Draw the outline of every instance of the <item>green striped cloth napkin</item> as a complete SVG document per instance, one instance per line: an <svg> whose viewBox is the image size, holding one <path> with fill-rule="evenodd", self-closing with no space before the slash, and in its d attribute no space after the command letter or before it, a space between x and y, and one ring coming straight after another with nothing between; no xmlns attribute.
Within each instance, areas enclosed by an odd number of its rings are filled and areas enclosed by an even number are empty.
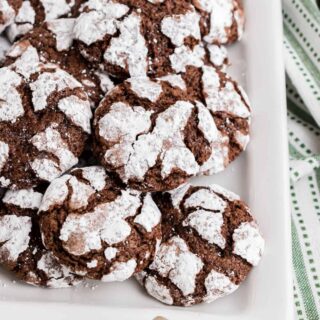
<svg viewBox="0 0 320 320"><path fill-rule="evenodd" d="M315 320L320 319L320 127L320 9L318 9L316 0L283 0L284 40L284 48L287 79L288 127L290 158L291 197L292 213L292 237L294 290L294 302L296 310L296 319L303 320Z"/></svg>

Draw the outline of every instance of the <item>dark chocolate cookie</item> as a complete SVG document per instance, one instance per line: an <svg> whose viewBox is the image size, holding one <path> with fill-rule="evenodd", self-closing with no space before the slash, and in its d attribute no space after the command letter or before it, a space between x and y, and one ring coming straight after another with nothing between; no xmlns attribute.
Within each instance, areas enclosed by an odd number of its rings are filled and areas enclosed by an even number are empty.
<svg viewBox="0 0 320 320"><path fill-rule="evenodd" d="M64 264L76 273L92 279L100 279L106 282L126 280L136 272L141 271L153 259L155 250L161 239L161 213L153 201L151 195L119 187L105 172L103 168L94 166L74 170L70 173L57 179L52 182L45 194L39 211L42 235L45 246L53 252L60 260Z"/></svg>
<svg viewBox="0 0 320 320"><path fill-rule="evenodd" d="M84 59L77 49L73 47L73 31L74 19L68 18L62 18L49 21L43 24L39 27L33 29L25 35L22 39L15 43L12 49L8 52L5 64L11 64L16 58L19 51L24 52L27 47L31 46L36 49L42 61L46 61L55 64L75 77L84 87L90 99L92 107L97 106L107 91L113 87L113 83L107 74L103 71L98 69Z"/></svg>
<svg viewBox="0 0 320 320"><path fill-rule="evenodd" d="M34 28L40 26L43 22L48 21L54 20L59 18L63 18L72 17L74 12L76 12L79 6L83 0L24 0L17 13L14 19L7 29L7 35L10 41L12 42L18 38L25 34Z"/></svg>
<svg viewBox="0 0 320 320"><path fill-rule="evenodd" d="M220 43L216 40L214 44L204 44L202 40L201 15L192 4L191 1L184 1L169 0L163 1L131 0L87 0L80 6L79 15L76 20L74 30L74 36L77 41L79 49L85 58L94 63L103 65L105 70L112 76L123 79L130 77L145 76L157 77L185 71L187 65L200 67L206 63L212 63L218 67L223 66L227 60L225 49L220 47Z"/></svg>
<svg viewBox="0 0 320 320"><path fill-rule="evenodd" d="M44 181L51 181L78 163L78 159L84 148L85 142L91 130L90 122L92 115L89 100L81 84L72 76L54 65L41 63L37 51L32 47L27 47L24 52L17 50L11 54L16 53L20 57L12 64L0 69L0 184L11 189L17 189L33 187Z"/></svg>
<svg viewBox="0 0 320 320"><path fill-rule="evenodd" d="M199 69L188 67L187 73L180 75L172 75L153 80L149 78L131 78L113 89L105 98L95 112L94 122L95 134L95 153L105 167L109 170L117 173L123 182L136 189L146 191L162 191L174 189L185 182L187 178L200 174L212 174L223 170L245 147L249 139L250 109L246 99L239 86L223 73L212 67L205 66Z"/></svg>
<svg viewBox="0 0 320 320"><path fill-rule="evenodd" d="M0 33L2 33L5 29L7 27L13 22L22 4L23 0L1 0L0 3Z"/></svg>
<svg viewBox="0 0 320 320"><path fill-rule="evenodd" d="M160 301L169 305L188 306L204 302L208 303L234 292L245 279L252 268L258 264L264 249L264 242L257 225L245 203L234 194L218 186L214 185L203 187L186 185L170 193L158 194L155 199L163 214L163 241L152 263L141 273L136 276L139 282L143 284L149 294Z"/></svg>
<svg viewBox="0 0 320 320"><path fill-rule="evenodd" d="M42 193L36 191L32 189L26 189L15 191L7 191L2 199L0 207L0 263L9 270L16 274L19 279L27 283L38 286L53 288L63 288L75 285L81 282L81 277L72 274L68 268L60 264L54 256L43 247L38 221L37 212L42 199Z"/></svg>

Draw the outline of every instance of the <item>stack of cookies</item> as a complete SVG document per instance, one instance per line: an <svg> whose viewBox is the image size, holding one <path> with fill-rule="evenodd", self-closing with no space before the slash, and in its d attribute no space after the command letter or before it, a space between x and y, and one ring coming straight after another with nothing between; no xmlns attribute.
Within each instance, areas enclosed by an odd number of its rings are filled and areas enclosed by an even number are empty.
<svg viewBox="0 0 320 320"><path fill-rule="evenodd" d="M184 306L213 301L234 292L260 260L264 247L264 241L247 205L235 194L217 185L195 186L190 178L202 175L212 175L223 170L244 151L248 143L251 114L248 98L239 84L226 73L229 62L226 46L242 38L245 14L239 0L0 0L0 30L3 44L7 43L7 53L1 58L0 79L0 182L1 190L0 223L0 263L28 284L52 288L71 287L88 278L105 282L124 281L134 276L151 296L166 304Z"/></svg>

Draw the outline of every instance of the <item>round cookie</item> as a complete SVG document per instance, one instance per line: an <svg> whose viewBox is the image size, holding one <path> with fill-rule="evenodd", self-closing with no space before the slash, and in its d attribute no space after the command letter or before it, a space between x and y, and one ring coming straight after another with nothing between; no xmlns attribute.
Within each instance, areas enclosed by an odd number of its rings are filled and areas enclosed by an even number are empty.
<svg viewBox="0 0 320 320"><path fill-rule="evenodd" d="M207 45L202 42L201 27L200 28L201 15L189 1L182 1L168 0L161 2L142 0L87 0L80 6L79 15L76 19L74 30L74 37L83 56L90 61L102 66L110 75L122 79L141 76L159 77L174 73L184 72L187 65L199 67L205 64L212 63L218 67L223 67L227 61L226 50L218 44L211 44Z"/></svg>
<svg viewBox="0 0 320 320"><path fill-rule="evenodd" d="M239 86L223 73L212 67L204 67L199 69L189 67L185 75L172 75L153 80L146 78L132 78L117 86L109 92L96 110L94 118L95 138L95 153L100 161L109 171L116 172L123 182L136 189L144 191L162 191L174 189L185 182L187 178L200 174L212 174L223 170L245 147L248 141L250 114L250 109Z"/></svg>
<svg viewBox="0 0 320 320"><path fill-rule="evenodd" d="M1 33L12 23L13 23L15 17L18 12L18 11L22 4L23 0L1 0L0 3L0 33Z"/></svg>
<svg viewBox="0 0 320 320"><path fill-rule="evenodd" d="M145 194L120 187L108 176L103 168L99 166L93 166L74 170L69 174L63 176L53 181L46 192L39 210L41 225L42 236L45 246L55 254L60 260L64 264L76 273L92 279L100 279L105 282L124 281L137 272L142 271L152 259L157 246L161 239L161 213L153 201L150 194Z"/></svg>
<svg viewBox="0 0 320 320"><path fill-rule="evenodd" d="M264 242L257 225L245 203L234 194L216 185L203 187L185 185L170 193L156 194L156 202L159 206L163 215L163 240L152 263L142 272L137 275L137 279L151 296L168 305L189 306L203 302L210 303L235 291L246 278L253 266L258 264L264 249Z"/></svg>
<svg viewBox="0 0 320 320"><path fill-rule="evenodd" d="M53 288L63 288L79 284L82 278L73 274L68 268L60 264L51 252L47 251L43 246L38 222L37 211L40 205L43 194L32 189L25 189L16 191L7 191L2 198L0 208L0 263L15 274L21 280L31 285Z"/></svg>
<svg viewBox="0 0 320 320"><path fill-rule="evenodd" d="M11 65L0 69L0 183L2 187L7 187L11 189L24 189L36 186L45 181L50 182L78 163L78 158L82 153L87 138L91 131L91 125L90 121L92 116L89 100L81 84L70 75L53 64L44 64L39 61L39 56L34 48L28 47L20 57Z"/></svg>
<svg viewBox="0 0 320 320"><path fill-rule="evenodd" d="M72 17L74 12L75 12L80 4L84 0L54 0L56 1L48 0L24 0L17 13L12 23L8 26L7 31L7 36L11 42L15 41L15 40L28 32L35 27L40 26L43 22L48 21L54 20L59 18L63 18Z"/></svg>
<svg viewBox="0 0 320 320"><path fill-rule="evenodd" d="M5 64L10 64L26 50L30 46L36 49L42 61L45 61L56 64L61 68L75 77L83 86L90 99L92 107L97 106L107 91L113 87L113 83L109 76L103 71L98 69L84 59L77 49L73 47L73 31L74 19L70 18L62 18L49 21L45 23L40 27L35 28L30 31L20 40L13 45L12 49L8 52Z"/></svg>

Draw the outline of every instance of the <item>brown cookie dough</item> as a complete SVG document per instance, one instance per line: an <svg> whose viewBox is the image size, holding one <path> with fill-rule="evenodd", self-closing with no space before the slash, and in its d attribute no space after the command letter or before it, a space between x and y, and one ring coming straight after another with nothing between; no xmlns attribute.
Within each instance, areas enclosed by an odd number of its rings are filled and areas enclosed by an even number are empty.
<svg viewBox="0 0 320 320"><path fill-rule="evenodd" d="M54 20L60 18L73 17L74 14L83 0L54 0L56 1L48 0L24 0L21 5L13 21L7 29L7 35L11 43L34 28L40 26L43 22L48 21Z"/></svg>
<svg viewBox="0 0 320 320"><path fill-rule="evenodd" d="M207 44L202 43L201 26L200 28L201 15L189 1L167 0L163 2L140 0L87 0L80 6L79 15L76 19L74 30L74 37L83 56L89 61L102 66L112 76L122 79L130 77L145 76L158 77L173 73L184 72L187 65L200 67L206 63L212 63L218 67L222 67L227 61L226 50L220 46L217 40L215 44Z"/></svg>
<svg viewBox="0 0 320 320"><path fill-rule="evenodd" d="M0 263L15 274L21 280L32 285L53 288L64 288L81 283L81 277L75 275L66 267L61 265L53 255L45 249L42 243L38 221L37 212L42 199L42 193L36 191L32 189L26 189L15 191L7 191L1 200L0 211Z"/></svg>
<svg viewBox="0 0 320 320"><path fill-rule="evenodd" d="M1 0L0 3L0 33L2 33L5 29L7 27L13 22L22 4L23 0Z"/></svg>
<svg viewBox="0 0 320 320"><path fill-rule="evenodd" d="M105 282L124 281L137 272L141 271L153 258L156 247L161 240L161 213L153 201L151 195L120 187L108 176L103 168L98 166L93 166L74 170L69 174L63 176L53 181L46 192L39 211L42 235L45 246L50 250L67 266L76 273L92 279L100 279Z"/></svg>
<svg viewBox="0 0 320 320"><path fill-rule="evenodd" d="M162 302L169 305L188 306L204 302L208 303L234 292L246 278L251 269L259 263L264 249L264 242L257 225L245 203L236 195L216 185L202 187L186 185L170 193L159 194L154 197L163 215L163 241L152 263L136 277L150 295Z"/></svg>
<svg viewBox="0 0 320 320"><path fill-rule="evenodd" d="M18 52L24 52L30 46L36 49L42 61L58 64L58 66L72 75L84 86L86 92L90 98L92 107L97 106L107 91L113 87L113 83L109 76L103 71L99 70L94 67L84 59L77 49L73 47L73 31L74 19L65 19L61 18L44 23L41 27L34 28L29 32L20 40L14 44L13 48L8 52L5 64L10 64L19 56Z"/></svg>
<svg viewBox="0 0 320 320"><path fill-rule="evenodd" d="M205 66L198 69L189 67L187 73L180 75L172 75L153 80L146 78L131 78L113 89L105 98L96 110L94 119L95 141L95 155L109 171L116 172L123 182L136 189L146 191L162 191L174 189L185 182L187 178L200 174L212 174L223 170L245 147L248 141L250 114L250 109L240 89L236 83L224 74L212 67Z"/></svg>
<svg viewBox="0 0 320 320"><path fill-rule="evenodd" d="M78 158L82 153L87 138L92 129L90 121L92 116L89 100L81 84L69 74L54 65L40 63L37 51L32 47L28 47L23 53L17 52L20 57L12 64L0 69L0 184L11 189L17 189L33 187L44 181L51 181L78 163Z"/></svg>

